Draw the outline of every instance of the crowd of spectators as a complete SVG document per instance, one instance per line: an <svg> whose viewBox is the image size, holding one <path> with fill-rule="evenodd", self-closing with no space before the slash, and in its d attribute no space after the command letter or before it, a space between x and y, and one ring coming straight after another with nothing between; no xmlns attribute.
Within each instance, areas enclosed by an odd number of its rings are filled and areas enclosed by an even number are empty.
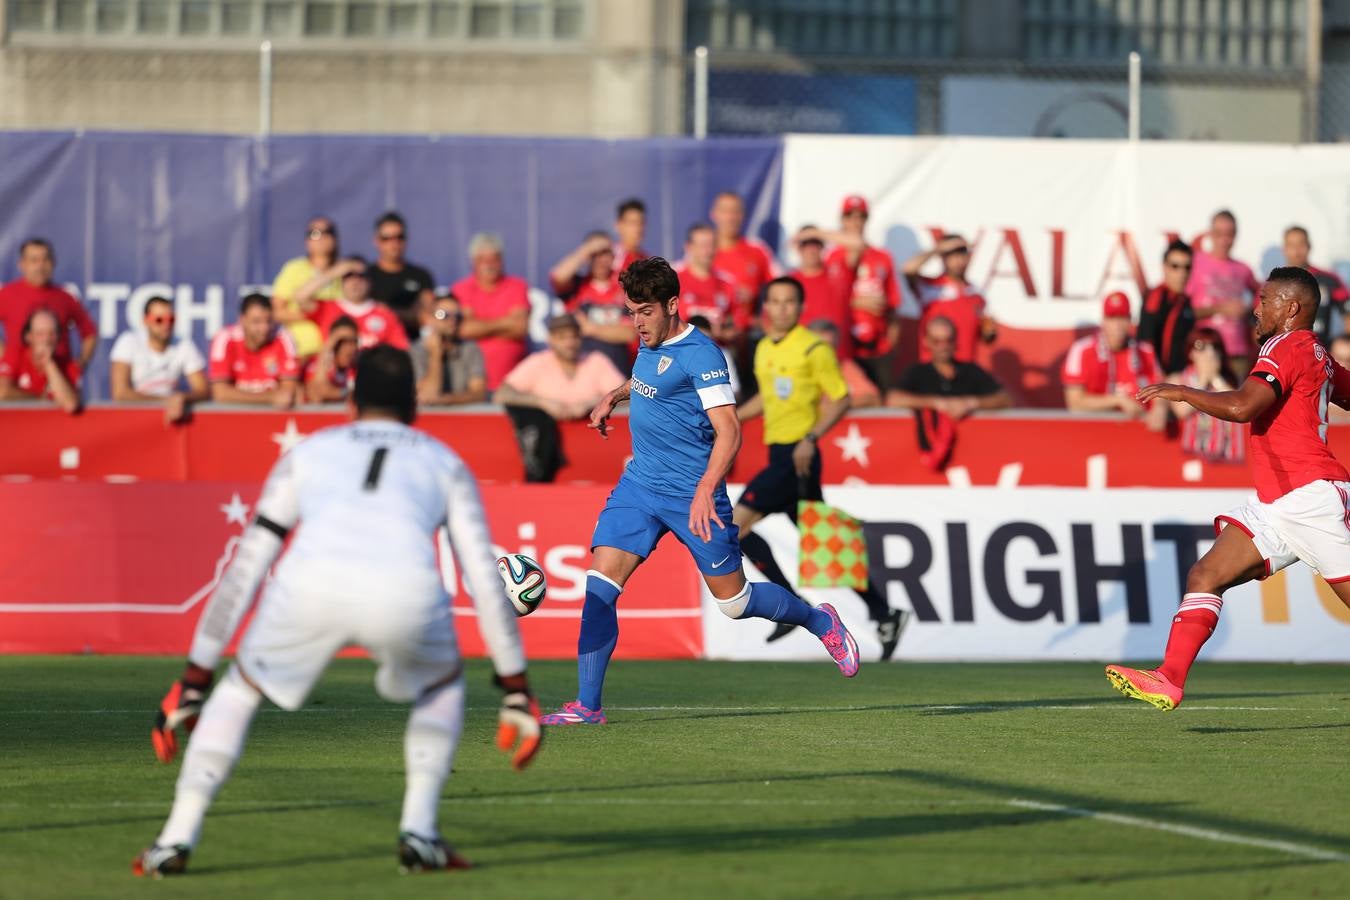
<svg viewBox="0 0 1350 900"><path fill-rule="evenodd" d="M359 350L386 343L412 352L421 404L444 407L494 400L509 411L531 480L548 480L562 463L556 421L577 418L630 371L638 346L617 277L630 262L645 257L646 208L640 199L620 202L611 230L592 230L548 272L555 305L546 348L529 355L530 285L508 271L505 246L498 234L477 233L465 248L469 274L438 294L432 272L407 259L408 225L397 212L386 212L373 223L374 259L342 253L336 224L322 215L307 222L302 253L283 264L267 296L257 292L242 299L237 321L212 336L206 359L191 341L176 336L174 304L165 296L146 302L140 326L119 335L111 350L110 385L113 402L160 402L168 422L183 421L196 403L211 401L276 407L342 402L349 395ZM945 234L898 266L886 250L866 243L869 202L856 194L843 199L836 229L805 225L789 241L804 299L802 322L834 345L855 408L884 407L914 410L920 449L936 467L951 453L958 422L975 411L1012 406L1017 385L1003 386L976 362L982 346L998 343L1000 330L977 286L967 278L972 248L960 234ZM1060 375L1068 411L1121 413L1178 434L1187 453L1209 460L1236 462L1245 458L1242 432L1168 404L1145 407L1134 398L1141 386L1167 378L1214 390L1239 384L1254 358L1252 307L1260 286L1251 268L1231 255L1239 223L1230 211L1214 214L1201 246L1173 239L1163 252L1163 281L1139 298L1137 323L1130 297L1118 291L1102 298L1100 327L1066 345ZM734 192L714 196L706 220L689 225L677 269L682 315L722 345L738 396L751 397L757 389L749 363L762 330L758 312L764 286L786 271L766 245L745 233L746 205ZM80 407L80 381L97 347L97 329L80 302L53 282L55 254L47 240L30 239L19 250L19 278L0 289L0 399L48 401L73 413ZM1293 225L1282 236L1285 262L1309 269L1324 288L1316 332L1337 359L1350 360L1350 343L1340 314L1350 294L1335 273L1311 266L1308 230ZM900 278L918 303L917 346L902 360Z"/></svg>

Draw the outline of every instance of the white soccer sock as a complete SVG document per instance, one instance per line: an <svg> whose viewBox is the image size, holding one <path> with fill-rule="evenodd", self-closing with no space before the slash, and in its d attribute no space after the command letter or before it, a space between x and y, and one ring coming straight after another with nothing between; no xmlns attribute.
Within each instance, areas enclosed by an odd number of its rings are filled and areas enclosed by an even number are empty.
<svg viewBox="0 0 1350 900"><path fill-rule="evenodd" d="M195 846L199 838L203 819L216 793L228 778L241 753L253 717L262 698L233 666L208 697L187 747L177 784L174 803L169 817L156 843L162 846L182 844Z"/></svg>
<svg viewBox="0 0 1350 900"><path fill-rule="evenodd" d="M437 835L438 810L441 790L448 776L463 722L465 688L462 675L452 683L441 687L417 700L411 711L405 736L406 787L399 832L411 832L428 838Z"/></svg>

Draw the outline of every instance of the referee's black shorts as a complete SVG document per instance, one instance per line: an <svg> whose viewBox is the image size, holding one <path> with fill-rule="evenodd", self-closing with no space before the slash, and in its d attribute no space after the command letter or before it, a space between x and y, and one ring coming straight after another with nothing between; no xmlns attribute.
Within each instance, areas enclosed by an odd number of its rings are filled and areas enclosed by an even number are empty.
<svg viewBox="0 0 1350 900"><path fill-rule="evenodd" d="M795 469L792 457L795 444L772 444L768 446L769 458L767 467L754 476L737 502L765 515L776 513L786 513L795 520L799 500L823 500L821 487L822 471L819 449L814 451L809 473L799 476Z"/></svg>

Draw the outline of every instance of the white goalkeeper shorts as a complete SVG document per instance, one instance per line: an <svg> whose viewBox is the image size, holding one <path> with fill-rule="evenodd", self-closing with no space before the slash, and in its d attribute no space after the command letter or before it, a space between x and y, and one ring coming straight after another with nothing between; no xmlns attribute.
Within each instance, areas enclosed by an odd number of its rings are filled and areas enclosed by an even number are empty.
<svg viewBox="0 0 1350 900"><path fill-rule="evenodd" d="M1268 504L1253 498L1248 503L1215 518L1216 535L1226 525L1237 527L1249 536L1265 563L1265 576L1272 575L1300 559L1313 568L1330 584L1350 580L1350 483L1319 480L1298 488Z"/></svg>
<svg viewBox="0 0 1350 900"><path fill-rule="evenodd" d="M349 645L364 648L378 665L374 686L381 697L394 702L411 702L427 688L460 671L462 664L450 608L438 573L403 573L375 582L361 573L343 572L328 564L320 571L311 565L288 567L268 584L254 617L238 648L237 660L246 676L274 703L286 710L299 709L335 654Z"/></svg>

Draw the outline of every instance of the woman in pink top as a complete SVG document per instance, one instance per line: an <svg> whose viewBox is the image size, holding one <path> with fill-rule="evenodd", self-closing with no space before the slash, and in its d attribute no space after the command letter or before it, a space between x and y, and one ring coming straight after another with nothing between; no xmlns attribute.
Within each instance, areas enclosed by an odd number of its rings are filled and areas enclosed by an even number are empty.
<svg viewBox="0 0 1350 900"><path fill-rule="evenodd" d="M1230 211L1222 210L1213 215L1209 235L1209 252L1195 249L1192 273L1185 289L1192 299L1199 325L1211 327L1222 336L1225 349L1239 378L1244 377L1250 367L1251 337L1249 319L1259 285L1252 271L1246 264L1232 258L1231 253L1237 231L1236 219Z"/></svg>
<svg viewBox="0 0 1350 900"><path fill-rule="evenodd" d="M488 390L495 390L507 374L525 355L530 305L527 284L522 278L504 275L503 246L500 236L481 231L471 239L468 250L473 274L452 285L451 292L460 302L463 318L459 333L460 339L476 341L484 357Z"/></svg>

